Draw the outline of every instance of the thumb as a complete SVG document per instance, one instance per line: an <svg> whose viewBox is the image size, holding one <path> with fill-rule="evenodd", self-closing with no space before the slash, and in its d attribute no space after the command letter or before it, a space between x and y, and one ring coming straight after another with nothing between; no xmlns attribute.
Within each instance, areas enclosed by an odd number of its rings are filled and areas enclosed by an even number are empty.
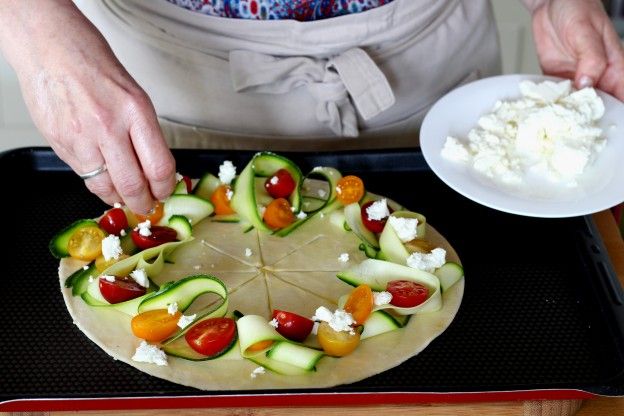
<svg viewBox="0 0 624 416"><path fill-rule="evenodd" d="M591 87L598 83L602 76L607 66L608 62L603 40L599 33L590 22L584 22L575 27L571 44L572 48L577 60L575 79L575 84L577 88Z"/></svg>

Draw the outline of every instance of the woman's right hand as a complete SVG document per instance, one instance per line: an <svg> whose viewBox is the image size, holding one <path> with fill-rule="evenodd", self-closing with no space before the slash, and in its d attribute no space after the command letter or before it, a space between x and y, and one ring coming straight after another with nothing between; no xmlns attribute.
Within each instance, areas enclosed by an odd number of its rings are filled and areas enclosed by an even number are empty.
<svg viewBox="0 0 624 416"><path fill-rule="evenodd" d="M0 48L18 75L23 95L35 124L57 154L78 174L85 174L106 165L107 171L85 180L86 186L108 204L123 202L134 212L145 213L154 206L154 201L166 198L171 192L175 183L175 162L162 135L151 101L118 61L106 41L97 30L81 13L70 0L0 0Z"/></svg>

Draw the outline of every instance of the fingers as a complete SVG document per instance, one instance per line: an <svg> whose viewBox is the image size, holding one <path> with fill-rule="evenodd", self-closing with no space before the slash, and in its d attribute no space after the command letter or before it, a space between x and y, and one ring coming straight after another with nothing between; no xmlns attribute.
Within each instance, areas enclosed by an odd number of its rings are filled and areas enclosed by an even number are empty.
<svg viewBox="0 0 624 416"><path fill-rule="evenodd" d="M608 61L602 37L596 29L589 21L584 21L575 28L576 33L572 41L572 47L578 59L575 76L575 83L578 89L596 85L601 78L607 66Z"/></svg>
<svg viewBox="0 0 624 416"><path fill-rule="evenodd" d="M99 147L106 162L108 169L108 174L116 191L131 211L144 214L154 207L154 200L128 135L116 137L104 137L99 140ZM88 181L94 181L98 176Z"/></svg>
<svg viewBox="0 0 624 416"><path fill-rule="evenodd" d="M176 181L175 176L176 168L174 159L163 136L151 103L148 100L143 103L144 108L130 128L130 135L132 143L137 155L140 155L140 162L144 173L149 184L150 189L155 198L161 200L169 196L173 190Z"/></svg>
<svg viewBox="0 0 624 416"><path fill-rule="evenodd" d="M598 85L603 90L610 93L624 102L624 48L619 37L610 24L605 31L605 44L609 61L607 69L605 72Z"/></svg>

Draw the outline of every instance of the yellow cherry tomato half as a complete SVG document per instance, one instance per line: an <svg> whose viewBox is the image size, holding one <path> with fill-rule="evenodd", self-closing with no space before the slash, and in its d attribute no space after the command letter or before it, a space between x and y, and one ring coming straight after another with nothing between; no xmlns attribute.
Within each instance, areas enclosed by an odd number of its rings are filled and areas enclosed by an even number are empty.
<svg viewBox="0 0 624 416"><path fill-rule="evenodd" d="M125 254L121 254L118 259L116 259L112 258L107 261L105 260L103 255L98 256L95 260L95 264L96 270L100 273L102 272L114 264L120 261L129 257L129 255Z"/></svg>
<svg viewBox="0 0 624 416"><path fill-rule="evenodd" d="M80 228L73 233L68 242L68 251L71 257L77 259L85 261L92 261L102 254L102 240L106 237L105 232L96 226Z"/></svg>
<svg viewBox="0 0 624 416"><path fill-rule="evenodd" d="M132 319L131 324L132 331L134 335L147 341L154 342L159 342L169 337L175 333L178 328L177 324L181 316L179 311L173 314L169 314L167 309L155 309L138 314Z"/></svg>
<svg viewBox="0 0 624 416"><path fill-rule="evenodd" d="M327 355L338 357L346 356L356 349L360 342L360 333L354 330L353 333L342 331L334 331L327 322L321 322L318 328L317 335L318 340L321 346Z"/></svg>
<svg viewBox="0 0 624 416"><path fill-rule="evenodd" d="M295 221L295 216L292 211L290 203L284 198L279 198L273 200L266 208L263 217L264 222L272 229L280 229L286 227Z"/></svg>
<svg viewBox="0 0 624 416"><path fill-rule="evenodd" d="M150 220L151 224L155 225L161 220L164 215L164 205L159 201L157 201L155 206L149 213L144 215L138 214L133 214L138 222L145 222L146 220Z"/></svg>
<svg viewBox="0 0 624 416"><path fill-rule="evenodd" d="M249 352L259 352L264 350L270 347L275 342L272 340L266 340L264 341L260 341L255 343L248 347L246 351Z"/></svg>
<svg viewBox="0 0 624 416"><path fill-rule="evenodd" d="M362 325L368 318L372 312L374 304L373 294L371 288L367 285L363 284L355 288L351 293L344 306L344 310L352 315L357 325Z"/></svg>
<svg viewBox="0 0 624 416"><path fill-rule="evenodd" d="M235 212L231 207L230 202L230 198L228 198L228 193L231 193L231 188L227 185L221 185L215 189L210 197L210 200L214 207L216 215L225 215L234 214Z"/></svg>
<svg viewBox="0 0 624 416"><path fill-rule="evenodd" d="M343 205L347 205L359 201L364 195L365 190L363 182L359 177L352 175L342 177L337 183L336 188L336 197Z"/></svg>

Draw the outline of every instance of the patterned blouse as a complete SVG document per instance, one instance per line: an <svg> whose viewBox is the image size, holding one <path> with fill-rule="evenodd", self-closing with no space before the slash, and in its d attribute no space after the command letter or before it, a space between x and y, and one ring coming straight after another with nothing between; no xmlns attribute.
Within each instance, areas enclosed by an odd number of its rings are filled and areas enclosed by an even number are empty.
<svg viewBox="0 0 624 416"><path fill-rule="evenodd" d="M290 19L301 21L307 21L323 19L348 14L361 12L375 8L391 2L393 0L166 0L172 3L190 10L199 12L209 15L222 17L263 20Z"/></svg>

